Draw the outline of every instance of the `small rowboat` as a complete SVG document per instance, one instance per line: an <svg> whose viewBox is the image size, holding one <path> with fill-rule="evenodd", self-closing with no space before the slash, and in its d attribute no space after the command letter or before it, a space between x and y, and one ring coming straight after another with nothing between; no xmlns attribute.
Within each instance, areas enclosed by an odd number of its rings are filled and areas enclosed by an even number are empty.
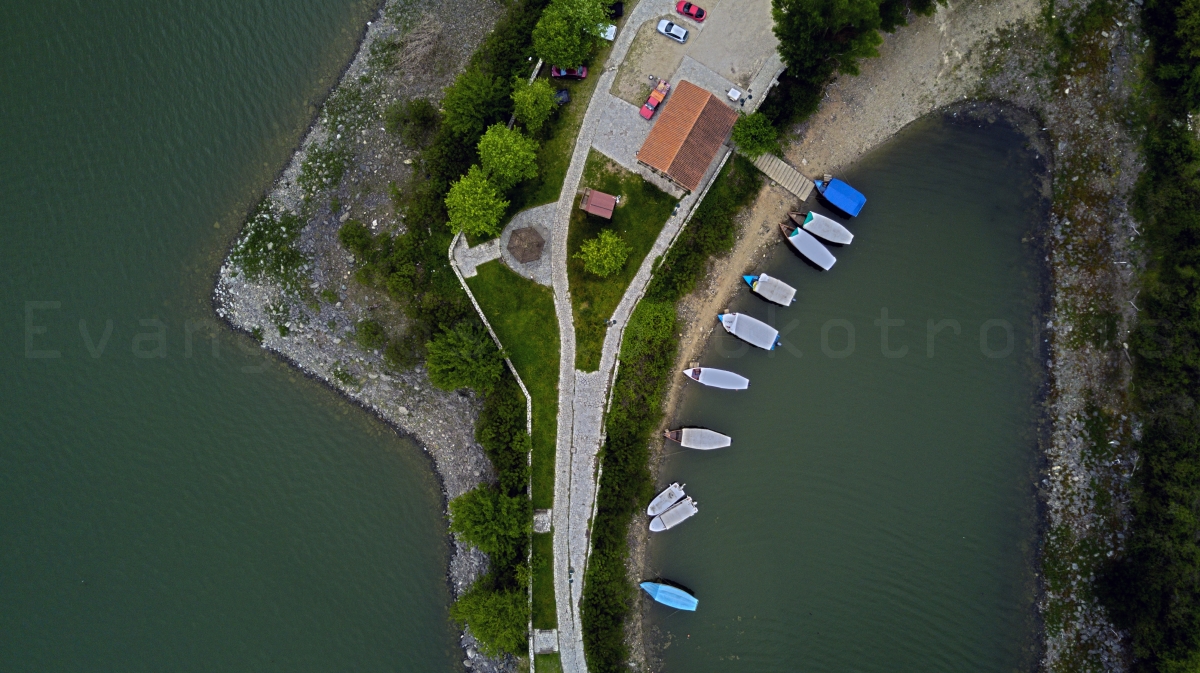
<svg viewBox="0 0 1200 673"><path fill-rule="evenodd" d="M730 390L743 390L748 388L749 382L747 378L732 372L719 369L700 367L695 367L683 372L686 376L707 386Z"/></svg>
<svg viewBox="0 0 1200 673"><path fill-rule="evenodd" d="M642 582L639 586L657 602L672 608L688 611L696 611L698 604L698 599L682 589L660 582Z"/></svg>
<svg viewBox="0 0 1200 673"><path fill-rule="evenodd" d="M816 236L828 242L843 245L849 245L853 239L853 234L841 224L830 218L812 211L806 213L790 212L789 216L794 223Z"/></svg>
<svg viewBox="0 0 1200 673"><path fill-rule="evenodd" d="M756 318L752 318L744 313L723 313L717 316L726 331L752 346L757 346L765 350L775 350L775 344L779 342L779 330Z"/></svg>
<svg viewBox="0 0 1200 673"><path fill-rule="evenodd" d="M655 517L664 512L681 499L686 496L682 486L677 483L672 483L670 486L653 499L647 509L647 516Z"/></svg>
<svg viewBox="0 0 1200 673"><path fill-rule="evenodd" d="M698 508L691 497L688 497L674 505L660 515L655 517L650 523L649 528L650 532L662 532L672 528L698 513Z"/></svg>
<svg viewBox="0 0 1200 673"><path fill-rule="evenodd" d="M823 180L814 180L814 185L820 196L835 208L852 217L857 216L866 202L866 197L848 184L827 174Z"/></svg>
<svg viewBox="0 0 1200 673"><path fill-rule="evenodd" d="M703 428L682 428L678 430L668 430L663 434L667 439L679 443L682 447L700 450L709 450L727 447L731 445L731 437Z"/></svg>
<svg viewBox="0 0 1200 673"><path fill-rule="evenodd" d="M790 227L785 223L781 223L780 227L789 243L799 252L823 270L829 270L836 262L836 258L813 236L799 227Z"/></svg>
<svg viewBox="0 0 1200 673"><path fill-rule="evenodd" d="M776 278L771 277L766 274L758 275L744 275L743 278L753 292L772 302L785 306L789 305L795 301L796 289Z"/></svg>

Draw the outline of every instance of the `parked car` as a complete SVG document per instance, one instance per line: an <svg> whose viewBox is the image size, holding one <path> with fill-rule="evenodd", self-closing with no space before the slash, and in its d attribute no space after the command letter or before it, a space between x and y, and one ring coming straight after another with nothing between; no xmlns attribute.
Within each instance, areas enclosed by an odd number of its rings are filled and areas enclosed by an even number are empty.
<svg viewBox="0 0 1200 673"><path fill-rule="evenodd" d="M686 42L688 35L688 31L680 26L668 20L664 19L657 24L657 31L666 36L682 44Z"/></svg>
<svg viewBox="0 0 1200 673"><path fill-rule="evenodd" d="M640 115L647 120L651 119L660 103L663 101L670 89L670 85L666 80L660 79L655 89L651 92L647 101L642 107L640 111Z"/></svg>
<svg viewBox="0 0 1200 673"><path fill-rule="evenodd" d="M564 68L557 66L552 66L551 71L551 77L557 78L581 80L586 78L588 71L587 67L583 66L576 68Z"/></svg>
<svg viewBox="0 0 1200 673"><path fill-rule="evenodd" d="M678 13L688 16L698 22L703 22L707 15L706 11L699 7L685 0L681 0L676 4L676 9Z"/></svg>

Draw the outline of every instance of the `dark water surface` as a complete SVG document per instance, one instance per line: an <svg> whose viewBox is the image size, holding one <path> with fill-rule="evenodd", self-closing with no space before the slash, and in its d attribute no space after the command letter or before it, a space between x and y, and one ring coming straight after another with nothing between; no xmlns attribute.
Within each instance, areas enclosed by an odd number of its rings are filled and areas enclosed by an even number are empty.
<svg viewBox="0 0 1200 673"><path fill-rule="evenodd" d="M733 436L733 447L715 452L680 451L665 459L663 478L685 483L702 510L693 520L652 538L652 570L692 588L701 601L694 615L653 608L652 623L661 630L667 671L1028 671L1034 638L1032 550L1037 527L1032 475L1036 453L1037 356L1032 349L1039 280L1033 245L1021 241L1037 227L1040 217L1032 181L1036 165L1021 136L1004 126L948 122L940 117L921 122L850 170L846 178L870 198L863 214L849 225L856 236L853 246L833 249L839 263L827 274L806 267L783 243L772 250L761 268L799 288L795 305L775 308L744 291L731 307L766 320L784 331L788 345L771 354L747 347L718 329L703 364L737 370L753 382L745 394L687 388L678 424L703 425ZM932 358L928 352L929 322L957 321L936 334ZM884 309L893 323L885 345L881 334Z"/></svg>
<svg viewBox="0 0 1200 673"><path fill-rule="evenodd" d="M0 428L0 671L424 671L452 669L458 653L447 617L446 548L438 487L418 449L322 387L265 358L249 341L212 325L208 299L214 273L243 214L287 159L321 97L348 59L376 3L363 0L166 2L8 2L0 6L0 204L3 209ZM163 349L153 336L165 329Z"/></svg>

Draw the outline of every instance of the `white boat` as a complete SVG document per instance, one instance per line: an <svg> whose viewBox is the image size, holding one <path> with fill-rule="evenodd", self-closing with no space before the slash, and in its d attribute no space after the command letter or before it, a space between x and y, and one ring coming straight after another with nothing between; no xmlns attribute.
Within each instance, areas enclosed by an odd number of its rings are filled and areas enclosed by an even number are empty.
<svg viewBox="0 0 1200 673"><path fill-rule="evenodd" d="M731 437L703 428L682 428L678 430L669 430L663 434L670 440L678 443L685 448L704 450L709 450L727 447L731 445Z"/></svg>
<svg viewBox="0 0 1200 673"><path fill-rule="evenodd" d="M795 299L796 289L776 278L771 277L764 273L756 276L752 275L744 275L743 278L753 291L769 301L788 307Z"/></svg>
<svg viewBox="0 0 1200 673"><path fill-rule="evenodd" d="M725 330L752 345L768 350L773 350L778 340L778 331L763 322L744 314L736 313L727 313L718 315Z"/></svg>
<svg viewBox="0 0 1200 673"><path fill-rule="evenodd" d="M846 227L829 217L810 211L806 214L797 212L790 212L789 216L793 222L809 232L820 238L835 244L850 245L854 236Z"/></svg>
<svg viewBox="0 0 1200 673"><path fill-rule="evenodd" d="M686 495L682 486L677 483L673 483L652 500L647 509L647 514L652 517L658 516L680 500Z"/></svg>
<svg viewBox="0 0 1200 673"><path fill-rule="evenodd" d="M799 252L822 269L828 271L836 262L836 258L813 236L799 227L793 227L790 232L786 223L781 223L781 228L788 242Z"/></svg>
<svg viewBox="0 0 1200 673"><path fill-rule="evenodd" d="M745 377L729 371L711 368L695 367L683 372L686 376L707 386L723 389L734 390L743 390L748 388L749 380Z"/></svg>
<svg viewBox="0 0 1200 673"><path fill-rule="evenodd" d="M660 515L655 517L650 523L649 528L650 532L661 532L672 528L698 513L698 508L691 497L687 498L671 507Z"/></svg>

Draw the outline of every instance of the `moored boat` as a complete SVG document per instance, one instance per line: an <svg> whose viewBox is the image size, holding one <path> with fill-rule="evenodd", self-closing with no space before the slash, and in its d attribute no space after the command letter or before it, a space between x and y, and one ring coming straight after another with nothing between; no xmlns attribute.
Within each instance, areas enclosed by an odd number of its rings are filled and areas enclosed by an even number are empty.
<svg viewBox="0 0 1200 673"><path fill-rule="evenodd" d="M771 277L765 273L757 275L744 275L743 278L753 292L772 302L788 307L795 299L796 289L776 278Z"/></svg>
<svg viewBox="0 0 1200 673"><path fill-rule="evenodd" d="M680 500L686 496L683 487L678 483L673 483L652 500L647 509L647 516L655 517L664 512Z"/></svg>
<svg viewBox="0 0 1200 673"><path fill-rule="evenodd" d="M820 196L832 206L851 217L857 216L866 202L866 197L848 184L827 174L824 180L814 180L814 185Z"/></svg>
<svg viewBox="0 0 1200 673"><path fill-rule="evenodd" d="M729 371L704 367L694 367L683 372L687 376L693 380L710 387L731 390L743 390L748 388L749 380L745 377Z"/></svg>
<svg viewBox="0 0 1200 673"><path fill-rule="evenodd" d="M828 271L836 262L836 258L813 236L798 226L789 227L786 223L781 223L780 227L788 242L799 252L823 270Z"/></svg>
<svg viewBox="0 0 1200 673"><path fill-rule="evenodd" d="M698 513L698 508L692 497L688 497L674 505L661 514L655 517L649 524L649 531L654 532L662 532L672 528Z"/></svg>
<svg viewBox="0 0 1200 673"><path fill-rule="evenodd" d="M709 450L727 447L731 445L731 437L703 428L682 428L677 430L668 430L663 434L667 439L679 443L682 447L700 450Z"/></svg>
<svg viewBox="0 0 1200 673"><path fill-rule="evenodd" d="M718 315L725 330L752 345L768 350L773 350L778 340L778 331L763 322L744 314L736 313L727 313Z"/></svg>
<svg viewBox="0 0 1200 673"><path fill-rule="evenodd" d="M639 586L657 602L676 609L688 611L696 611L698 604L698 599L682 589L660 582L642 582Z"/></svg>
<svg viewBox="0 0 1200 673"><path fill-rule="evenodd" d="M789 216L794 223L816 236L828 242L843 245L850 245L854 236L847 228L833 219L810 210L808 213L790 212Z"/></svg>

